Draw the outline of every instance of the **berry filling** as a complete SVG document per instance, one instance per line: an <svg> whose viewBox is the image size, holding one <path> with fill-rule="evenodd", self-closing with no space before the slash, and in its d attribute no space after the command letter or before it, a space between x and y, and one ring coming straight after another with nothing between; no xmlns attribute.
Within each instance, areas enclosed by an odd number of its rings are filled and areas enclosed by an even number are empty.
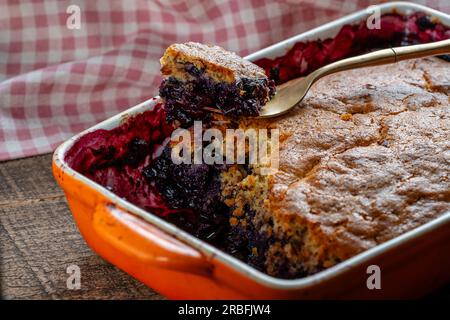
<svg viewBox="0 0 450 320"><path fill-rule="evenodd" d="M380 16L380 28L368 29L366 21L353 25L345 25L334 38L316 41L298 42L283 56L273 59L264 58L253 62L264 69L268 77L275 81L277 85L295 78L305 76L323 66L341 59L365 53L371 50L391 47L425 43L443 40L450 38L450 29L443 25L432 20L423 13L414 13L408 16L393 13ZM443 59L449 59L447 54Z"/></svg>
<svg viewBox="0 0 450 320"><path fill-rule="evenodd" d="M191 76L189 80L180 80L174 77L169 77L162 82L159 91L160 95L165 101L168 122L176 121L180 122L184 128L191 125L194 120L200 120L206 122L211 121L211 109L216 110L227 117L236 118L244 116L257 116L262 107L275 92L275 85L273 81L265 79L255 79L243 78L237 83L218 82L212 79L206 74L205 70L200 70L190 63L186 63L184 67L185 71Z"/></svg>

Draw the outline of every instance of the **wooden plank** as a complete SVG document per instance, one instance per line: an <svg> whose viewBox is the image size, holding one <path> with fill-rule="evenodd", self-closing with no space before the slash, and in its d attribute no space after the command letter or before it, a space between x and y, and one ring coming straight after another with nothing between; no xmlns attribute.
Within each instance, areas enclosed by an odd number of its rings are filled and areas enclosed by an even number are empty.
<svg viewBox="0 0 450 320"><path fill-rule="evenodd" d="M0 241L1 263L0 268L1 292L2 298L13 299L161 299L163 298L138 281L105 261L90 250L80 235L65 201L63 193L56 184L51 173L51 154L36 157L0 163ZM81 290L67 290L66 282L69 275L66 272L69 265L76 265L80 267L81 275Z"/></svg>

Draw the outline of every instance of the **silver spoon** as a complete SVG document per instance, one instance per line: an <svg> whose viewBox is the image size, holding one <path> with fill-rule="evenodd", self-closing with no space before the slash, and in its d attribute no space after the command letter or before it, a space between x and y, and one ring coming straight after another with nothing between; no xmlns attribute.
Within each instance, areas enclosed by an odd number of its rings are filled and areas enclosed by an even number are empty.
<svg viewBox="0 0 450 320"><path fill-rule="evenodd" d="M278 116L287 112L298 104L304 98L312 84L324 76L341 71L365 67L394 63L398 61L430 56L450 53L450 39L441 41L425 44L407 46L385 49L354 57L349 58L332 63L316 70L304 78L298 78L287 82L277 87L277 93L262 109L259 117L264 118L268 118Z"/></svg>

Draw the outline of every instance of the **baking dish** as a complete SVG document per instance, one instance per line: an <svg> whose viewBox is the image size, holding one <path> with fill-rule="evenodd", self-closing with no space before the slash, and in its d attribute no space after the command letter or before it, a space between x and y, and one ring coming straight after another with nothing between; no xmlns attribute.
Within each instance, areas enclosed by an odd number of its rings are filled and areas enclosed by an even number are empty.
<svg viewBox="0 0 450 320"><path fill-rule="evenodd" d="M53 160L54 175L64 190L70 207L81 233L93 250L112 263L167 297L177 299L262 299L373 298L404 298L421 296L440 285L450 280L450 212L424 225L358 255L324 271L302 279L288 280L274 278L258 271L150 213L139 208L71 169L64 160L64 155L77 139L88 132L99 129L111 129L117 127L124 118L150 109L159 100L150 99L81 133L62 144L55 152ZM282 55L297 41L333 37L343 25L363 20L369 13L364 10L269 47L247 57L251 60ZM450 16L431 9L413 4L396 2L379 5L381 13L396 11L403 14L413 11L422 11L450 26ZM367 283L369 265L378 265L382 271L382 290L368 290Z"/></svg>

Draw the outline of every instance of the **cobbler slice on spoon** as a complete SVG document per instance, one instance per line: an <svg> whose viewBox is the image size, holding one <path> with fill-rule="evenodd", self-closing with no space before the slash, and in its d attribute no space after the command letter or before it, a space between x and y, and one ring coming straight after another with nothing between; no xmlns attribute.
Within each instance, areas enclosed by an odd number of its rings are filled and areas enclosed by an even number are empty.
<svg viewBox="0 0 450 320"><path fill-rule="evenodd" d="M190 42L182 44L174 44L169 46L161 60L161 73L166 76L160 87L160 95L165 101L168 122L177 121L184 126L189 126L193 120L200 120L207 121L211 120L211 112L220 113L227 117L234 118L245 116L257 116L262 107L275 94L275 83L267 77L263 69L231 52L217 46Z"/></svg>

